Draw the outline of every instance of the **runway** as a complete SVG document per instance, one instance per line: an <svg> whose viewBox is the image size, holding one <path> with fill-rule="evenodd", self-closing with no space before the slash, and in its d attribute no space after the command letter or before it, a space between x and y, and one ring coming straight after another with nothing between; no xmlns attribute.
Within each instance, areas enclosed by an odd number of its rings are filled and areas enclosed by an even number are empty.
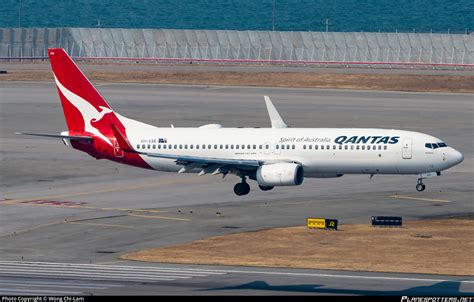
<svg viewBox="0 0 474 302"><path fill-rule="evenodd" d="M247 294L254 295L274 293L283 294L315 294L326 295L330 294L387 295L474 295L474 279L419 275L358 273L304 270L221 267L195 267L171 265L150 266L150 264L137 266L121 265L102 265L32 262L0 262L0 293L6 295L118 295L128 295L139 292L140 294L187 295L232 295ZM376 289L372 287L375 283L379 284Z"/></svg>
<svg viewBox="0 0 474 302"><path fill-rule="evenodd" d="M308 179L299 187L278 188L270 192L261 192L253 182L251 194L243 198L233 195L232 188L238 178L171 174L128 167L105 161L97 161L80 152L66 148L60 141L17 136L15 132L58 133L66 128L56 89L52 83L18 82L10 83L0 82L0 152L1 156L0 203L0 267L1 293L7 289L23 290L22 284L35 281L37 285L54 285L53 280L59 279L64 291L100 294L328 294L473 294L472 277L464 277L334 272L307 270L205 267L182 265L157 265L128 262L115 262L120 254L144 248L170 245L222 234L304 224L307 216L337 217L341 223L370 222L371 215L399 215L406 219L420 219L473 214L473 152L474 132L472 95L303 89L120 84L99 84L98 88L114 109L125 116L159 126L185 127L217 122L226 126L266 127L270 126L262 95L270 95L286 122L293 127L364 127L405 129L427 133L441 138L464 154L466 160L462 164L444 172L441 177L426 180L427 190L421 193L415 192L416 176L376 176L370 180L365 176L345 176L339 179ZM94 280L100 280L107 285L74 289L69 287L71 281L78 280L86 284L90 278L55 275L50 271L65 272L62 263L85 266L79 269ZM169 280L121 280L102 277L113 272L123 272L123 266L129 266L139 275L149 276L143 271L153 271L152 278L159 276ZM37 286L38 291L60 290L61 287ZM29 274L22 263L37 271L38 275ZM326 276L339 274L360 276L356 278ZM171 267L177 274L160 274ZM47 269L31 262L47 263ZM94 265L107 264L98 270ZM175 278L179 273L188 278ZM8 264L9 274L3 270Z"/></svg>

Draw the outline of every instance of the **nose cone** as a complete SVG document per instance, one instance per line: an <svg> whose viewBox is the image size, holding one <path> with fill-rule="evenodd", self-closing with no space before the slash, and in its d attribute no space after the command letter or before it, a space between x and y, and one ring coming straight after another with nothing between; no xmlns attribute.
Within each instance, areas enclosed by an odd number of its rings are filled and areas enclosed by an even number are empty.
<svg viewBox="0 0 474 302"><path fill-rule="evenodd" d="M464 160L464 158L463 154L453 148L450 148L448 155L448 160L452 167L460 163Z"/></svg>

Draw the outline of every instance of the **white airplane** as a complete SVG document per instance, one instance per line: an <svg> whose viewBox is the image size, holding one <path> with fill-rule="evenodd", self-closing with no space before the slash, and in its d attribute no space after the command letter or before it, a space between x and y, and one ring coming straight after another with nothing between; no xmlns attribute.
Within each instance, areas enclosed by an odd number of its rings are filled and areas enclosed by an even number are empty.
<svg viewBox="0 0 474 302"><path fill-rule="evenodd" d="M106 102L63 49L49 49L48 52L68 128L59 135L51 134L25 133L21 134L61 138L67 146L85 152L98 159L106 159L137 167L170 172L221 175L234 174L242 179L234 188L234 193L240 196L248 194L250 190L247 179L255 180L263 191L271 190L276 186L297 186L303 183L304 178L322 178L339 177L345 174L367 174L371 176L378 174L409 174L418 175L417 192L425 189L423 178L440 175L440 171L453 167L463 161L463 155L437 138L426 134L400 130L345 128L288 128L268 97L264 96L271 122L271 128L225 128L217 124L210 124L195 128L160 128L127 118L112 110Z"/></svg>

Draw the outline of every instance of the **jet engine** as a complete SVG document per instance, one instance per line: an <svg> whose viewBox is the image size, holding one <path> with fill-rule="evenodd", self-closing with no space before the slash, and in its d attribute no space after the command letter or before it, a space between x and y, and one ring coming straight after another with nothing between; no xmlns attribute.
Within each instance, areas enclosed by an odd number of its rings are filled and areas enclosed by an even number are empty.
<svg viewBox="0 0 474 302"><path fill-rule="evenodd" d="M302 166L298 164L292 163L277 163L271 164L264 165L258 168L256 172L256 179L259 185L268 187L277 186L289 186L302 185L304 178L304 174Z"/></svg>

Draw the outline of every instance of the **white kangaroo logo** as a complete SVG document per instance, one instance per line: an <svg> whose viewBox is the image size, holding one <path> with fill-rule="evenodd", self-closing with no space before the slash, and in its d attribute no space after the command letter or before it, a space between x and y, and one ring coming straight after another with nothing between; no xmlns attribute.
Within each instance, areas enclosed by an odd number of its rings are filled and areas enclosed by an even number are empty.
<svg viewBox="0 0 474 302"><path fill-rule="evenodd" d="M92 133L101 138L106 142L112 146L113 146L110 140L101 133L97 128L93 127L91 123L92 121L96 122L102 119L105 114L113 112L111 109L102 106L98 106L103 110L99 111L87 101L70 91L61 84L55 76L56 84L61 92L71 104L79 110L83 118L85 126L85 131Z"/></svg>

